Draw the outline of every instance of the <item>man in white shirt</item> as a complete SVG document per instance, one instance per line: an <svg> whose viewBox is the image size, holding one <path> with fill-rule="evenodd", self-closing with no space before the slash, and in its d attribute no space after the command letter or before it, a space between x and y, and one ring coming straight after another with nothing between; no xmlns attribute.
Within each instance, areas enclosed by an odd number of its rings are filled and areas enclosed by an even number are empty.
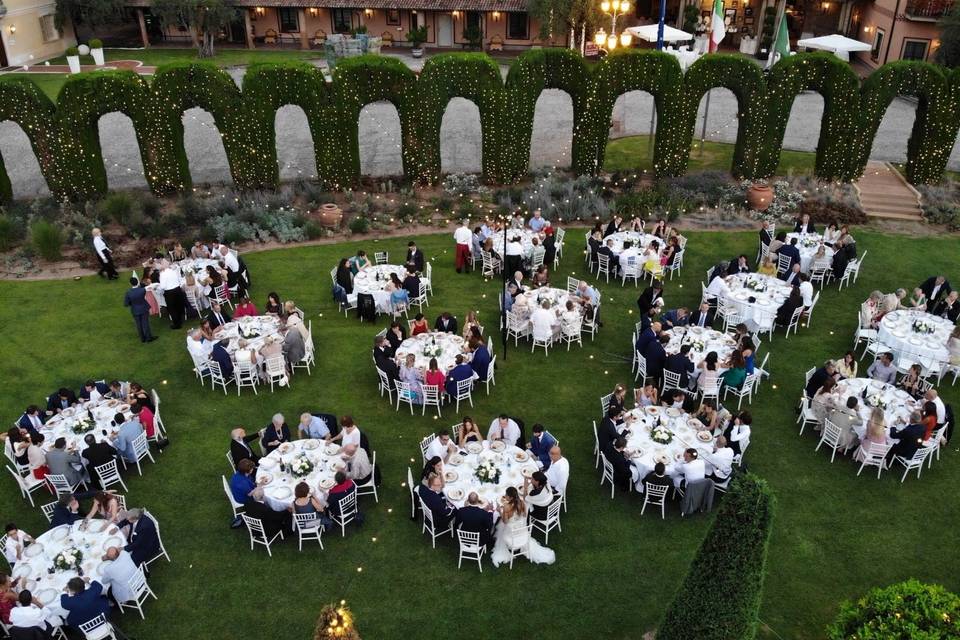
<svg viewBox="0 0 960 640"><path fill-rule="evenodd" d="M524 219L520 211L515 212L510 224L510 229L524 229Z"/></svg>
<svg viewBox="0 0 960 640"><path fill-rule="evenodd" d="M110 587L112 596L119 602L124 603L136 599L136 594L130 586L130 581L137 573L137 568L128 552L117 547L109 547L102 559L103 563L100 570L103 584Z"/></svg>
<svg viewBox="0 0 960 640"><path fill-rule="evenodd" d="M806 310L809 310L813 302L814 288L809 278L806 274L801 273L798 277L800 282L799 285L799 290L803 301L803 305Z"/></svg>
<svg viewBox="0 0 960 640"><path fill-rule="evenodd" d="M692 448L687 448L684 453L683 462L675 467L674 483L678 488L683 483L689 484L705 478L705 465L703 461L699 459L697 450Z"/></svg>
<svg viewBox="0 0 960 640"><path fill-rule="evenodd" d="M164 301L171 321L171 329L180 329L184 320L186 305L186 298L181 286L181 278L179 268L167 265L159 272L159 285L163 292Z"/></svg>
<svg viewBox="0 0 960 640"><path fill-rule="evenodd" d="M219 249L220 256L226 266L228 274L228 286L231 290L235 289L237 294L241 296L246 295L246 289L241 280L241 268L238 257L229 248L226 244L222 244Z"/></svg>
<svg viewBox="0 0 960 640"><path fill-rule="evenodd" d="M621 272L623 274L632 258L632 264L636 267L639 263L639 251L633 246L633 242L628 241L623 242L623 250L619 257L619 264Z"/></svg>
<svg viewBox="0 0 960 640"><path fill-rule="evenodd" d="M42 630L47 630L47 620L53 617L52 612L42 606L42 604L32 595L31 591L24 589L19 593L18 598L19 606L13 608L10 612L10 620L9 627L14 627L25 629L36 627Z"/></svg>
<svg viewBox="0 0 960 640"><path fill-rule="evenodd" d="M455 265L457 273L464 272L467 268L470 257L470 247L472 236L469 226L469 219L463 219L460 227L454 231L454 238L456 245Z"/></svg>
<svg viewBox="0 0 960 640"><path fill-rule="evenodd" d="M502 440L509 445L515 445L521 436L521 432L519 427L515 421L505 414L502 414L492 422L488 431L487 440L492 442L498 440Z"/></svg>
<svg viewBox="0 0 960 640"><path fill-rule="evenodd" d="M939 398L937 390L930 389L925 393L924 398L925 402L933 402L936 406L937 425L943 425L946 421L946 408L944 403L941 398Z"/></svg>
<svg viewBox="0 0 960 640"><path fill-rule="evenodd" d="M536 340L550 340L553 336L553 325L557 318L554 313L550 310L550 303L545 300L540 307L531 314L530 321L532 329L533 338Z"/></svg>
<svg viewBox="0 0 960 640"><path fill-rule="evenodd" d="M91 231L93 239L93 244L100 266L98 271L98 275L113 280L119 277L112 259L112 253L102 237L102 233L99 228L95 228Z"/></svg>
<svg viewBox="0 0 960 640"><path fill-rule="evenodd" d="M438 457L446 464L449 459L449 457L457 451L457 446L451 441L449 430L443 429L437 435L428 447L425 454L427 460Z"/></svg>
<svg viewBox="0 0 960 640"><path fill-rule="evenodd" d="M727 283L721 275L716 275L711 281L706 290L707 297L713 298L724 297L728 294L729 289Z"/></svg>
<svg viewBox="0 0 960 640"><path fill-rule="evenodd" d="M545 474L550 485L552 487L562 494L565 492L569 476L569 463L567 459L562 456L562 452L559 446L553 446L549 453L551 463Z"/></svg>
<svg viewBox="0 0 960 640"><path fill-rule="evenodd" d="M330 435L330 431L327 422L322 418L306 412L301 414L298 429L299 433L304 437L314 439L325 439Z"/></svg>
<svg viewBox="0 0 960 640"><path fill-rule="evenodd" d="M208 358L213 349L214 343L205 339L202 333L199 329L195 329L187 336L187 348L194 360L201 362L205 362Z"/></svg>
<svg viewBox="0 0 960 640"><path fill-rule="evenodd" d="M547 516L547 507L554 501L555 497L552 489L544 473L540 471L536 471L529 477L524 479L523 498L530 510L531 517L540 520L545 520Z"/></svg>
<svg viewBox="0 0 960 640"><path fill-rule="evenodd" d="M868 367L867 374L871 379L888 384L895 384L896 380L897 369L893 364L893 355L890 353L884 353Z"/></svg>
<svg viewBox="0 0 960 640"><path fill-rule="evenodd" d="M585 281L581 280L578 285L578 294L581 299L595 307L599 306L600 302L599 294L596 289L591 286Z"/></svg>
<svg viewBox="0 0 960 640"><path fill-rule="evenodd" d="M531 230L538 233L548 224L546 220L542 217L542 213L540 209L535 209L533 213L533 217L529 220L528 225Z"/></svg>
<svg viewBox="0 0 960 640"><path fill-rule="evenodd" d="M5 532L7 537L3 551L5 558L12 569L17 562L22 558L25 544L33 541L33 538L25 532L19 530L16 524L11 523L6 525Z"/></svg>
<svg viewBox="0 0 960 640"><path fill-rule="evenodd" d="M722 483L728 479L732 471L732 462L735 455L733 449L727 446L727 442L725 437L721 435L716 439L714 451L709 460L712 471L709 477L716 482Z"/></svg>

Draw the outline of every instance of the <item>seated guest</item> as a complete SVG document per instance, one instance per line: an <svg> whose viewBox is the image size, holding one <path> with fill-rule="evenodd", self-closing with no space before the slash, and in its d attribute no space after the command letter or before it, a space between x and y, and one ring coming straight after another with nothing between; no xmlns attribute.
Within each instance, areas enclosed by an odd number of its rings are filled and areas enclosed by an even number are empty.
<svg viewBox="0 0 960 640"><path fill-rule="evenodd" d="M486 380L491 362L491 356L484 342L480 341L471 341L469 347L472 352L470 364L471 368L475 371L478 377L481 381Z"/></svg>
<svg viewBox="0 0 960 640"><path fill-rule="evenodd" d="M804 274L801 271L800 263L794 263L788 270L781 274L780 278L788 285L795 286L799 286L802 278Z"/></svg>
<svg viewBox="0 0 960 640"><path fill-rule="evenodd" d="M406 331L400 324L398 321L392 321L386 333L386 338L389 345L389 351L391 356L395 356L397 350L403 341L407 338Z"/></svg>
<svg viewBox="0 0 960 640"><path fill-rule="evenodd" d="M622 413L625 409L626 388L621 384L617 384L612 392L609 404L607 409L615 407L618 411Z"/></svg>
<svg viewBox="0 0 960 640"><path fill-rule="evenodd" d="M112 522L119 522L121 518L121 511L119 499L112 491L98 491L93 493L93 501L90 509L84 519L88 522L98 515L102 518Z"/></svg>
<svg viewBox="0 0 960 640"><path fill-rule="evenodd" d="M924 281L919 287L926 298L926 310L932 313L941 300L947 296L952 290L951 286L944 276L940 275L931 277Z"/></svg>
<svg viewBox="0 0 960 640"><path fill-rule="evenodd" d="M938 424L937 417L937 408L935 402L924 402L922 413L921 423L924 427L923 441L926 441L930 439Z"/></svg>
<svg viewBox="0 0 960 640"><path fill-rule="evenodd" d="M610 446L612 442L626 433L626 429L620 430L623 423L623 411L615 407L610 407L606 415L602 420L598 428L598 443L601 449Z"/></svg>
<svg viewBox="0 0 960 640"><path fill-rule="evenodd" d="M84 481L84 474L75 467L81 467L81 460L79 454L74 450L67 451L66 446L66 438L60 437L54 441L53 447L46 454L46 463L50 474L59 475L63 475L72 488Z"/></svg>
<svg viewBox="0 0 960 640"><path fill-rule="evenodd" d="M893 353L884 353L868 367L867 374L870 378L887 384L894 384L896 380L897 369L893 364Z"/></svg>
<svg viewBox="0 0 960 640"><path fill-rule="evenodd" d="M480 442L483 440L483 436L478 427L472 418L468 416L464 416L460 426L460 432L458 445L461 447L465 447L469 442Z"/></svg>
<svg viewBox="0 0 960 640"><path fill-rule="evenodd" d="M155 558L160 552L160 541L155 524L151 518L144 515L141 509L135 508L127 511L123 520L119 524L121 530L129 529L126 534L127 542L123 550L129 552L134 562L138 566Z"/></svg>
<svg viewBox="0 0 960 640"><path fill-rule="evenodd" d="M836 363L836 370L841 379L856 378L858 371L858 364L854 352L848 350L844 355L842 359Z"/></svg>
<svg viewBox="0 0 960 640"><path fill-rule="evenodd" d="M269 315L280 316L283 311L283 306L279 295L275 292L270 292L268 295L267 301L265 305L264 314Z"/></svg>
<svg viewBox="0 0 960 640"><path fill-rule="evenodd" d="M714 274L710 279L705 294L706 301L714 300L721 297L726 297L729 293L729 287L720 268L723 265L718 265L710 271Z"/></svg>
<svg viewBox="0 0 960 640"><path fill-rule="evenodd" d="M385 336L377 336L374 340L374 344L373 357L377 368L383 372L391 383L399 379L399 368L397 364L393 359L389 344Z"/></svg>
<svg viewBox="0 0 960 640"><path fill-rule="evenodd" d="M623 490L629 490L631 484L636 481L639 472L630 460L627 459L624 453L626 445L626 440L622 437L618 437L601 452L613 468L613 481L616 486Z"/></svg>
<svg viewBox="0 0 960 640"><path fill-rule="evenodd" d="M690 344L683 344L678 352L667 357L664 364L664 369L680 375L679 389L684 389L688 388L690 374L694 372L695 366L690 354L692 348Z"/></svg>
<svg viewBox="0 0 960 640"><path fill-rule="evenodd" d="M253 477L257 467L254 462L247 458L243 458L235 465L236 469L229 482L230 491L235 502L242 504L246 503L250 498L253 490L258 486ZM234 528L240 527L242 523L242 519L238 515L231 526Z"/></svg>
<svg viewBox="0 0 960 640"><path fill-rule="evenodd" d="M925 428L921 422L919 414L915 412L911 415L910 424L902 428L891 427L888 436L896 442L887 454L887 463L891 462L895 456L899 456L908 460L911 459L918 449L922 446Z"/></svg>
<svg viewBox="0 0 960 640"><path fill-rule="evenodd" d="M798 238L795 237L790 240L789 244L785 244L779 248L778 253L782 256L788 256L790 259L790 269L787 271L791 271L794 265L800 264L801 260L798 244ZM785 273L782 277L786 279Z"/></svg>
<svg viewBox="0 0 960 640"><path fill-rule="evenodd" d="M777 267L771 254L767 253L763 258L757 270L758 274L775 277L777 273Z"/></svg>
<svg viewBox="0 0 960 640"><path fill-rule="evenodd" d="M699 458L699 454L697 450L693 448L687 448L684 452L683 457L683 461L676 466L676 476L674 479L674 484L679 487L683 487L706 477L706 471L704 461Z"/></svg>
<svg viewBox="0 0 960 640"><path fill-rule="evenodd" d="M9 612L4 617L3 621L8 627L8 632L11 640L17 640L21 638L35 640L39 638L45 640L51 637L47 621L50 612L45 609L40 601L32 595L31 591L27 589L22 589L19 594L14 593L8 577L3 575L7 590L4 597L6 598L0 607L10 606ZM11 606L15 602L20 606Z"/></svg>
<svg viewBox="0 0 960 640"><path fill-rule="evenodd" d="M148 438L154 438L155 432L155 421L153 412L146 406L138 402L133 402L130 407L130 411L134 415L135 419L141 423Z"/></svg>
<svg viewBox="0 0 960 640"><path fill-rule="evenodd" d="M515 445L521 437L522 433L520 428L516 421L505 414L500 414L497 418L493 420L488 430L487 436L487 440L491 442L501 440L510 445Z"/></svg>
<svg viewBox="0 0 960 640"><path fill-rule="evenodd" d="M136 463L137 459L137 454L134 448L134 442L140 435L145 433L142 425L135 419L126 421L122 413L118 413L115 417L113 423L120 426L112 439L112 444L121 457L128 462Z"/></svg>
<svg viewBox="0 0 960 640"><path fill-rule="evenodd" d="M712 328L714 320L714 312L711 311L709 303L705 302L700 304L699 308L690 315L687 325L690 326Z"/></svg>
<svg viewBox="0 0 960 640"><path fill-rule="evenodd" d="M231 317L227 312L222 309L220 304L214 301L206 318L214 332L216 333L222 326L231 321Z"/></svg>
<svg viewBox="0 0 960 640"><path fill-rule="evenodd" d="M109 392L109 388L104 382L95 382L92 380L87 380L84 384L79 393L80 400L87 401L91 400L96 401Z"/></svg>
<svg viewBox="0 0 960 640"><path fill-rule="evenodd" d="M741 455L748 445L750 439L752 420L751 414L747 411L743 411L732 420L725 431L723 435L736 455Z"/></svg>
<svg viewBox="0 0 960 640"><path fill-rule="evenodd" d="M282 414L278 413L272 417L272 422L262 431L261 443L264 454L268 455L285 443L290 442L291 438L291 434L289 429Z"/></svg>
<svg viewBox="0 0 960 640"><path fill-rule="evenodd" d="M462 354L458 354L455 358L455 365L447 375L446 379L445 388L448 395L455 397L457 393L457 386L459 382L466 380L472 380L476 374L469 364L465 363L464 358Z"/></svg>
<svg viewBox="0 0 960 640"><path fill-rule="evenodd" d="M538 208L533 211L532 217L526 222L529 229L537 233L541 232L545 227L549 225L548 221L542 217L542 211Z"/></svg>
<svg viewBox="0 0 960 640"><path fill-rule="evenodd" d="M429 362L427 369L424 373L424 384L435 386L441 389L444 388L446 381L446 374L438 368L439 366L436 358L432 357Z"/></svg>
<svg viewBox="0 0 960 640"><path fill-rule="evenodd" d="M779 251L782 246L786 243L786 231L779 231L769 245L768 249L768 253L775 256Z"/></svg>
<svg viewBox="0 0 960 640"><path fill-rule="evenodd" d="M422 313L417 313L410 325L410 337L424 333L428 333L430 329L429 325Z"/></svg>
<svg viewBox="0 0 960 640"><path fill-rule="evenodd" d="M343 288L346 294L353 294L353 274L350 267L349 259L343 257L338 263L335 276L336 284Z"/></svg>
<svg viewBox="0 0 960 640"><path fill-rule="evenodd" d="M452 440L449 430L443 429L437 433L437 437L433 440L426 450L425 457L429 459L436 458L440 458L444 463L448 461L449 457L457 452L457 445Z"/></svg>
<svg viewBox="0 0 960 640"><path fill-rule="evenodd" d="M794 286L789 296L776 311L775 323L779 326L787 326L792 322L793 315L798 308L802 308L803 300L798 287Z"/></svg>
<svg viewBox="0 0 960 640"><path fill-rule="evenodd" d="M289 323L284 333L284 338L282 344L282 353L286 362L289 367L300 362L306 354L306 346L304 336L298 328L299 324L295 324L291 327Z"/></svg>
<svg viewBox="0 0 960 640"><path fill-rule="evenodd" d="M292 532L292 513L287 510L277 511L265 503L263 487L256 487L251 493L244 505L244 515L260 520L263 526L265 535L269 539L281 532ZM344 472L337 472L337 476L341 476Z"/></svg>
<svg viewBox="0 0 960 640"><path fill-rule="evenodd" d="M360 271L368 267L374 265L367 256L366 252L362 250L358 250L357 254L349 259L349 263L352 274L355 275Z"/></svg>
<svg viewBox="0 0 960 640"><path fill-rule="evenodd" d="M29 405L18 420L17 425L21 428L31 431L37 432L43 425L43 419L40 408L36 405Z"/></svg>
<svg viewBox="0 0 960 640"><path fill-rule="evenodd" d="M820 389L816 391L810 402L811 409L821 424L826 419L827 415L835 409L838 399L836 386L837 382L833 377L827 377Z"/></svg>
<svg viewBox="0 0 960 640"><path fill-rule="evenodd" d="M439 456L434 456L427 459L421 472L420 477L421 484L425 486L429 486L431 478L435 476L441 478L441 485L442 483L443 459Z"/></svg>
<svg viewBox="0 0 960 640"><path fill-rule="evenodd" d="M918 287L914 289L909 301L909 308L915 310L926 311L927 298L922 289Z"/></svg>
<svg viewBox="0 0 960 640"><path fill-rule="evenodd" d="M226 348L229 344L229 340L224 340L214 343L209 358L219 365L222 376L226 381L232 379L234 371L234 365L231 357Z"/></svg>
<svg viewBox="0 0 960 640"><path fill-rule="evenodd" d="M644 490L649 486L653 485L661 487L669 487L673 485L672 480L668 474L667 476L665 465L661 462L657 462L654 467L653 471L650 471L642 480L641 486Z"/></svg>
<svg viewBox="0 0 960 640"><path fill-rule="evenodd" d="M72 390L65 388L60 388L56 393L52 394L48 397L47 408L47 415L52 415L77 404L77 398Z"/></svg>
<svg viewBox="0 0 960 640"><path fill-rule="evenodd" d="M242 427L237 427L231 431L230 453L234 466L237 467L242 459L248 459L252 461L255 466L259 463L260 456L254 452L248 443L258 440L262 435L262 433L255 433L248 435Z"/></svg>
<svg viewBox="0 0 960 640"><path fill-rule="evenodd" d="M860 327L866 329L877 329L879 325L879 321L882 316L880 305L883 295L880 291L872 291L868 298L861 306L860 311Z"/></svg>
<svg viewBox="0 0 960 640"><path fill-rule="evenodd" d="M6 540L2 551L11 569L23 558L23 553L27 543L33 543L35 539L24 531L20 530L16 524L12 523L8 523L5 527Z"/></svg>
<svg viewBox="0 0 960 640"><path fill-rule="evenodd" d="M836 408L829 413L829 419L843 432L839 443L845 448L849 448L855 446L857 441L856 428L862 425L862 420L859 410L859 401L856 395L852 395L847 398L846 402L843 406Z"/></svg>
<svg viewBox="0 0 960 640"><path fill-rule="evenodd" d="M532 277L532 283L533 287L537 288L549 286L549 270L545 264L541 264L537 268Z"/></svg>
<svg viewBox="0 0 960 640"><path fill-rule="evenodd" d="M569 468L569 462L562 456L562 452L560 446L554 445L549 452L550 463L549 467L545 467L544 472L551 486L558 492L562 494L565 492L570 473Z"/></svg>
<svg viewBox="0 0 960 640"><path fill-rule="evenodd" d="M661 331L662 326L660 322L652 322L640 332L634 345L636 350L640 355L644 354L648 346L651 342L656 341Z"/></svg>
<svg viewBox="0 0 960 640"><path fill-rule="evenodd" d="M315 516L310 523L301 526L308 528L319 525L325 530L332 528L332 522L326 515L326 505L316 496L312 492L309 485L302 481L297 483L294 489L295 498L288 510L293 514L309 515L311 514Z"/></svg>
<svg viewBox="0 0 960 640"><path fill-rule="evenodd" d="M668 330L677 327L687 326L689 319L689 310L685 307L681 307L674 310L668 310L661 315L660 321L664 329Z"/></svg>
<svg viewBox="0 0 960 640"><path fill-rule="evenodd" d="M728 447L725 436L720 436L715 440L714 450L710 457L709 462L712 468L712 472L709 476L713 481L721 484L727 480L732 472L732 464L735 454L732 448Z"/></svg>
<svg viewBox="0 0 960 640"><path fill-rule="evenodd" d="M65 593L60 596L60 607L68 612L66 622L69 626L78 629L83 624L89 622L102 615L109 618L111 606L104 594L102 584L96 580L91 581L88 586L84 579L75 576L68 581Z"/></svg>
<svg viewBox="0 0 960 640"><path fill-rule="evenodd" d="M652 384L648 383L641 389L639 388L634 390L634 398L636 406L642 408L649 406L655 406L659 404L657 388Z"/></svg>
<svg viewBox="0 0 960 640"><path fill-rule="evenodd" d="M348 477L360 485L364 485L370 480L373 473L373 468L369 458L365 450L358 445L350 444L341 448L340 457L346 465L344 472Z"/></svg>
<svg viewBox="0 0 960 640"><path fill-rule="evenodd" d="M724 408L717 406L717 402L711 398L707 398L701 404L701 408L696 417L711 431L715 433L724 429L728 420L730 419L730 413Z"/></svg>
<svg viewBox="0 0 960 640"><path fill-rule="evenodd" d="M535 471L531 477L524 478L523 497L528 507L531 517L540 520L546 520L548 506L555 500L555 496L543 471Z"/></svg>
<svg viewBox="0 0 960 640"><path fill-rule="evenodd" d="M34 433L29 436L30 443L26 450L27 463L31 472L33 477L38 480L43 480L49 471L46 462L46 457L42 445L45 439L42 433Z"/></svg>
<svg viewBox="0 0 960 640"><path fill-rule="evenodd" d="M458 510L446 497L443 493L442 477L435 475L430 478L428 485L419 485L418 493L424 505L431 513L435 531L442 531L448 527Z"/></svg>
<svg viewBox="0 0 960 640"><path fill-rule="evenodd" d="M100 572L103 578L104 585L110 589L111 596L117 601L123 603L136 600L137 595L130 585L132 579L138 574L138 568L133 562L131 554L115 546L110 546L101 558L101 565Z"/></svg>
<svg viewBox="0 0 960 640"><path fill-rule="evenodd" d="M749 265L746 255L740 254L736 260L732 260L728 268L728 275L751 273L752 271Z"/></svg>
<svg viewBox="0 0 960 640"><path fill-rule="evenodd" d="M812 398L817 391L822 387L827 378L837 378L837 373L836 366L832 360L826 360L823 365L815 371L805 386L805 393L808 398Z"/></svg>
<svg viewBox="0 0 960 640"><path fill-rule="evenodd" d="M665 347L670 341L670 335L664 332L659 335L657 339L650 342L642 354L646 360L646 369L647 375L655 380L662 380L662 372L667 359Z"/></svg>
<svg viewBox="0 0 960 640"><path fill-rule="evenodd" d="M907 372L901 378L895 385L906 392L915 399L919 399L923 395L922 384L922 372L920 364L914 363ZM49 453L48 455L48 464L49 462Z"/></svg>
<svg viewBox="0 0 960 640"><path fill-rule="evenodd" d="M925 402L931 402L936 406L937 414L937 423L941 425L948 422L947 407L936 390L931 388L926 391L923 397L924 397Z"/></svg>
<svg viewBox="0 0 960 640"><path fill-rule="evenodd" d="M244 297L241 302L237 305L233 315L233 319L236 319L244 317L254 317L260 315L255 305L249 297ZM229 316L225 316L229 320Z"/></svg>
<svg viewBox="0 0 960 640"><path fill-rule="evenodd" d="M815 227L811 221L809 214L804 213L799 218L795 220L794 233L808 234L812 234L816 233Z"/></svg>
<svg viewBox="0 0 960 640"><path fill-rule="evenodd" d="M643 291L638 298L637 303L641 314L647 314L651 309L660 307L663 303L663 286L662 282L658 280L654 280L652 284Z"/></svg>
<svg viewBox="0 0 960 640"><path fill-rule="evenodd" d="M944 299L935 306L932 314L949 320L951 322L956 323L960 317L960 303L958 303L958 295L960 295L957 291L951 291Z"/></svg>
<svg viewBox="0 0 960 640"><path fill-rule="evenodd" d="M480 534L479 543L490 551L493 547L494 539L492 534L493 524L493 506L489 503L485 508L481 506L480 499L476 492L471 492L467 497L465 506L456 510L455 525L458 530Z"/></svg>
<svg viewBox="0 0 960 640"><path fill-rule="evenodd" d="M551 465L550 451L556 444L556 440L544 429L543 425L539 423L535 423L532 428L532 436L530 442L526 445L530 452L540 463L543 471L547 471Z"/></svg>
<svg viewBox="0 0 960 640"><path fill-rule="evenodd" d="M154 411L155 407L149 395L143 387L138 382L131 381L129 384L129 388L127 402L131 404L138 403L145 406Z"/></svg>
<svg viewBox="0 0 960 640"><path fill-rule="evenodd" d="M902 302L906 295L906 290L903 288L898 288L895 292L882 296L880 303L880 320L885 315L891 312L899 309L903 307Z"/></svg>
<svg viewBox="0 0 960 640"><path fill-rule="evenodd" d="M458 326L457 319L448 312L444 311L437 319L434 326L434 330L438 332L442 332L456 334L458 333Z"/></svg>
<svg viewBox="0 0 960 640"><path fill-rule="evenodd" d="M312 439L325 439L331 435L327 420L323 417L313 415L307 412L301 414L298 426L298 431L301 437Z"/></svg>

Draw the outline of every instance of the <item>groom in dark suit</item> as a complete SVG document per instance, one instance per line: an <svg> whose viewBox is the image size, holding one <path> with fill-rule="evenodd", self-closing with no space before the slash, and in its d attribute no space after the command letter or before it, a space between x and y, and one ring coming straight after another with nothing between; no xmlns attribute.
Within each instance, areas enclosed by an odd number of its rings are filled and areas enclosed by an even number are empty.
<svg viewBox="0 0 960 640"><path fill-rule="evenodd" d="M557 444L556 440L545 430L542 424L536 423L532 428L533 435L528 445L531 454L541 462L543 472L550 468L551 461L549 454L550 449Z"/></svg>
<svg viewBox="0 0 960 640"><path fill-rule="evenodd" d="M479 542L489 550L494 546L494 539L492 534L493 522L492 504L485 508L480 506L480 500L476 492L471 492L467 499L467 504L462 508L456 510L455 525L458 530L480 534Z"/></svg>
<svg viewBox="0 0 960 640"><path fill-rule="evenodd" d="M127 290L124 299L124 306L130 308L140 338L142 343L151 342L156 339L151 332L149 320L150 307L145 298L146 290L135 277L130 277L131 288Z"/></svg>

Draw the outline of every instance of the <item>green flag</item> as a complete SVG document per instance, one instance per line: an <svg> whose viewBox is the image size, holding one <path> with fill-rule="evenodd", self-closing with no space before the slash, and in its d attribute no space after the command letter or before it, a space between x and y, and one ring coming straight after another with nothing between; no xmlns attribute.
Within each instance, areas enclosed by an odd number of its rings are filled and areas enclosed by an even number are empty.
<svg viewBox="0 0 960 640"><path fill-rule="evenodd" d="M781 15L779 27L773 47L773 52L780 54L781 59L783 59L790 55L790 46L788 30L785 15Z"/></svg>

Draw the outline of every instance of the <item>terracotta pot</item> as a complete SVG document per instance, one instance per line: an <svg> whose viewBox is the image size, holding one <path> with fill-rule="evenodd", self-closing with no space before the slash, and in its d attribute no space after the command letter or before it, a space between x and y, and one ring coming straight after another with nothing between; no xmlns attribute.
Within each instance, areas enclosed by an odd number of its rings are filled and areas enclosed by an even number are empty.
<svg viewBox="0 0 960 640"><path fill-rule="evenodd" d="M329 203L321 206L318 211L320 224L325 227L334 228L338 228L342 220L343 214L339 206L333 203Z"/></svg>
<svg viewBox="0 0 960 640"><path fill-rule="evenodd" d="M774 197L774 193L771 187L763 184L754 184L747 191L746 197L751 209L759 211L765 211L773 201Z"/></svg>

